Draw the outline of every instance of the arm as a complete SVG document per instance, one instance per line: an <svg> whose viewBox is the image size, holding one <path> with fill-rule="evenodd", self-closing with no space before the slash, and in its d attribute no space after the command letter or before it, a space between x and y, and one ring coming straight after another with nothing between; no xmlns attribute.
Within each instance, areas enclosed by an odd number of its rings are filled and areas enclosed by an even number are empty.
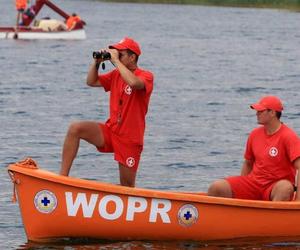
<svg viewBox="0 0 300 250"><path fill-rule="evenodd" d="M90 66L89 69L86 82L88 86L95 87L102 87L101 83L99 82L98 73L98 66L101 62L101 60L94 60Z"/></svg>
<svg viewBox="0 0 300 250"><path fill-rule="evenodd" d="M253 166L253 162L252 162L248 160L244 160L241 171L241 175L244 176L249 174L252 170Z"/></svg>
<svg viewBox="0 0 300 250"><path fill-rule="evenodd" d="M75 22L73 22L71 28L70 26L69 30L73 30L75 27L77 23Z"/></svg>
<svg viewBox="0 0 300 250"><path fill-rule="evenodd" d="M296 196L295 200L300 201L300 158L298 158L294 161L294 165L297 171L297 175L296 179L297 181L296 185L297 187Z"/></svg>
<svg viewBox="0 0 300 250"><path fill-rule="evenodd" d="M134 75L134 73L123 64L119 59L119 54L118 50L114 49L111 49L107 51L109 51L111 55L111 61L119 71L124 81L131 87L135 89L143 89L145 88L145 84L141 79Z"/></svg>

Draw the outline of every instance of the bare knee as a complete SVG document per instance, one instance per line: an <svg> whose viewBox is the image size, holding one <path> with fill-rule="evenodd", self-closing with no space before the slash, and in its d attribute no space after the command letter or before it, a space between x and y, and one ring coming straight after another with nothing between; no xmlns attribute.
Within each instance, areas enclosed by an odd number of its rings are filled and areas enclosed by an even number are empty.
<svg viewBox="0 0 300 250"><path fill-rule="evenodd" d="M294 192L294 188L291 182L287 180L279 180L274 186L271 193L271 197L270 197L272 201L290 201L292 198Z"/></svg>
<svg viewBox="0 0 300 250"><path fill-rule="evenodd" d="M71 123L68 129L68 134L72 136L80 137L80 134L82 129L81 128L81 123L79 122L74 122L72 123Z"/></svg>
<svg viewBox="0 0 300 250"><path fill-rule="evenodd" d="M231 198L232 196L232 191L229 183L225 180L219 180L215 181L209 186L207 194L208 194L208 196L224 197Z"/></svg>

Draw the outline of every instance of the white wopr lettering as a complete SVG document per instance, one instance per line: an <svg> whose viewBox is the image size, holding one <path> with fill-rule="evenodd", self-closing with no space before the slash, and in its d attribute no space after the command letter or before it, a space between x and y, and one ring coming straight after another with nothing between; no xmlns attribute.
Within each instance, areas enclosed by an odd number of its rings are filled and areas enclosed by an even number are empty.
<svg viewBox="0 0 300 250"><path fill-rule="evenodd" d="M134 219L134 214L136 213L143 212L146 210L147 206L147 201L145 198L137 197L128 197L128 202L127 209L126 220L129 221L133 221Z"/></svg>
<svg viewBox="0 0 300 250"><path fill-rule="evenodd" d="M67 212L68 216L82 216L78 214L80 209L82 210L82 214L84 218L90 218L93 216L95 216L94 211L97 206L97 202L99 202L98 207L98 212L100 216L104 219L109 220L118 220L121 216L126 214L126 218L123 218L127 221L134 221L139 212L145 221L147 220L151 223L156 223L160 218L163 223L171 223L170 218L168 213L171 209L172 205L171 201L166 199L159 199L153 198L148 201L147 199L142 197L128 196L127 199L127 211L124 207L124 202L119 196L115 195L106 195L100 198L99 194L91 194L89 199L86 197L89 196L85 193L80 193L74 194L74 198L72 192L65 192L66 204ZM150 214L146 213L149 204L150 206Z"/></svg>
<svg viewBox="0 0 300 250"><path fill-rule="evenodd" d="M117 219L121 216L123 211L124 205L121 198L117 196L113 195L107 195L102 198L99 203L99 213L104 219L113 220ZM114 212L112 213L108 213L107 210L107 204L110 202L114 202L116 207Z"/></svg>
<svg viewBox="0 0 300 250"><path fill-rule="evenodd" d="M93 214L96 204L98 198L98 194L92 194L90 200L88 204L87 200L86 195L85 193L78 193L76 198L74 203L73 201L73 197L72 192L67 192L65 193L67 209L68 216L76 216L78 212L78 210L80 206L82 207L83 217L87 218L91 218Z"/></svg>
<svg viewBox="0 0 300 250"><path fill-rule="evenodd" d="M150 214L149 222L157 222L157 216L159 213L164 224L165 223L170 223L170 219L168 213L167 213L171 208L171 204L170 200L161 199L157 199L153 198L151 203L151 207Z"/></svg>

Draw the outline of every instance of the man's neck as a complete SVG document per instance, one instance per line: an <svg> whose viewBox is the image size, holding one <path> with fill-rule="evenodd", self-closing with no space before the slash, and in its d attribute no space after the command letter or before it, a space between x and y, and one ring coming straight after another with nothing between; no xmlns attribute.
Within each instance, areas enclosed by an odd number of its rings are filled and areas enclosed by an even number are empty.
<svg viewBox="0 0 300 250"><path fill-rule="evenodd" d="M128 68L129 70L133 72L137 69L137 65L136 64L134 65L130 65Z"/></svg>
<svg viewBox="0 0 300 250"><path fill-rule="evenodd" d="M268 135L272 135L276 133L281 128L281 124L280 120L276 120L271 122L270 123L265 125L265 130L267 134Z"/></svg>

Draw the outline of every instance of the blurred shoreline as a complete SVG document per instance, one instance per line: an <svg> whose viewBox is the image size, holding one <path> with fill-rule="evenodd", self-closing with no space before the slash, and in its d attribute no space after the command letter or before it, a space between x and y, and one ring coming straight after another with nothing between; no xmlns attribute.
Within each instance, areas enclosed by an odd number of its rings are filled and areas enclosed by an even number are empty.
<svg viewBox="0 0 300 250"><path fill-rule="evenodd" d="M194 5L213 6L228 7L251 8L263 8L278 9L282 9L294 11L300 11L300 1L296 0L288 1L289 0L283 1L253 0L246 1L248 0L97 0L102 2L106 2L141 3L164 4L173 4Z"/></svg>

